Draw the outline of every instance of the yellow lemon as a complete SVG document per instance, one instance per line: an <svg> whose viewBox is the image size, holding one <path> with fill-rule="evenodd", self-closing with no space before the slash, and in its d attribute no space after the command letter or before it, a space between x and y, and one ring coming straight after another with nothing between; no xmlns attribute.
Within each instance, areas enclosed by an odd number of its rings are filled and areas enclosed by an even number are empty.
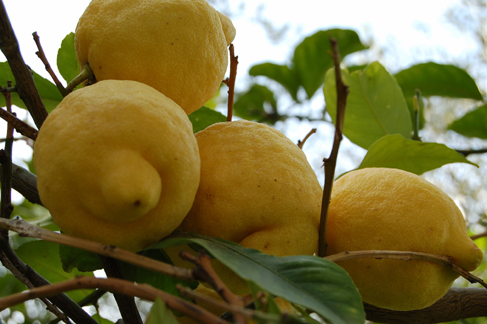
<svg viewBox="0 0 487 324"><path fill-rule="evenodd" d="M138 81L149 85L160 91L179 105L189 114L199 108L215 95L224 77L228 63L227 47L235 38L235 29L230 19L217 11L205 0L92 0L79 20L76 28L75 45L76 53L81 66L89 64L97 80L113 79Z"/></svg>
<svg viewBox="0 0 487 324"><path fill-rule="evenodd" d="M437 187L421 177L411 173L396 169L380 168L369 168L350 172L337 180L334 185L329 210L326 235L329 255L345 251L380 250L412 251L449 256L455 264L469 271L474 270L480 263L483 257L482 252L468 236L464 217L452 199ZM365 302L384 308L404 311L424 308L431 305L446 293L458 275L447 267L426 261L414 260L408 262L388 259L355 259L338 262L351 276L359 290Z"/></svg>
<svg viewBox="0 0 487 324"><path fill-rule="evenodd" d="M107 80L78 90L68 95L48 117L40 130L34 149L34 163L38 176L38 189L41 200L51 213L54 221L65 233L133 251L137 251L161 239L178 227L191 207L199 184L200 162L197 143L188 117L178 105L156 90L140 82Z"/></svg>
<svg viewBox="0 0 487 324"><path fill-rule="evenodd" d="M314 172L301 149L278 130L264 124L242 120L231 122L217 123L195 134L199 146L201 161L201 182L192 207L179 229L236 242L246 247L257 249L265 253L278 256L299 255L311 255L317 251L322 193L322 189ZM215 266L222 278L234 278L226 282L236 294L248 293L243 282L235 283L236 279L232 272L216 263ZM168 251L177 263L177 251Z"/></svg>

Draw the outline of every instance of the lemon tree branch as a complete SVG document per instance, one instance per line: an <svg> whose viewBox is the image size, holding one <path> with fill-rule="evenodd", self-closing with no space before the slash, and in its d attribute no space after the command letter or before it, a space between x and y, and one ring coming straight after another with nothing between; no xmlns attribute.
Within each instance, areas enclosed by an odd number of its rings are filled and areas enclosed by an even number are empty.
<svg viewBox="0 0 487 324"><path fill-rule="evenodd" d="M79 277L66 281L32 289L26 292L19 293L0 299L0 311L7 308L34 298L46 297L73 290L82 289L101 289L116 293L134 297L138 297L146 300L153 301L158 297L162 299L169 308L185 314L190 317L202 323L213 324L217 323L228 324L228 322L220 319L215 315L183 299L170 294L146 284L137 284L124 280L112 278Z"/></svg>
<svg viewBox="0 0 487 324"><path fill-rule="evenodd" d="M409 261L414 259L427 261L443 265L449 267L467 280L472 283L478 283L487 288L487 284L480 278L475 276L469 272L454 264L448 256L429 254L428 253L404 251L394 251L372 250L368 251L346 251L323 258L333 262L361 258L390 259Z"/></svg>
<svg viewBox="0 0 487 324"><path fill-rule="evenodd" d="M483 288L451 288L444 297L431 306L424 309L409 311L396 311L379 308L369 304L364 304L364 308L366 312L366 318L370 321L381 323L405 324L410 323L441 323L454 321L469 318L487 316L487 290Z"/></svg>
<svg viewBox="0 0 487 324"><path fill-rule="evenodd" d="M0 49L6 57L16 82L15 87L19 96L25 104L33 119L37 127L40 128L45 119L47 118L48 114L35 85L31 71L25 63L21 55L17 39L16 38L5 8L3 1L0 0Z"/></svg>
<svg viewBox="0 0 487 324"><path fill-rule="evenodd" d="M166 274L166 275L184 280L195 280L190 270L173 266L169 264L157 261L153 259L112 246L102 244L83 239L73 237L41 228L28 223L22 220L14 220L0 219L0 228L11 230L17 232L20 236L36 238L51 242L65 245L93 252L102 255L114 258L138 266L154 271Z"/></svg>
<svg viewBox="0 0 487 324"><path fill-rule="evenodd" d="M37 130L18 118L13 114L5 110L1 109L0 110L0 118L4 119L6 121L15 128L16 131L21 134L33 140L36 140L38 132Z"/></svg>
<svg viewBox="0 0 487 324"><path fill-rule="evenodd" d="M37 46L38 50L36 54L42 62L44 65L46 70L49 74L53 80L56 86L64 98L68 93L68 92L63 86L52 69L44 52L42 46L40 42L40 38L37 33L38 32L34 32L33 35L34 40Z"/></svg>
<svg viewBox="0 0 487 324"><path fill-rule="evenodd" d="M334 141L331 153L328 159L324 159L325 179L322 203L319 237L319 256L325 256L327 247L326 238L326 226L330 199L335 173L336 164L339 148L343 135L343 127L348 91L348 87L344 84L341 76L340 63L340 57L338 45L336 39L330 37L330 41L332 50L331 54L334 61L336 83L337 99L337 112Z"/></svg>
<svg viewBox="0 0 487 324"><path fill-rule="evenodd" d="M235 56L234 49L234 45L230 43L229 47L230 57L230 74L229 78L225 79L224 82L229 88L228 93L228 104L227 121L231 121L232 120L233 112L234 94L238 62L238 56Z"/></svg>

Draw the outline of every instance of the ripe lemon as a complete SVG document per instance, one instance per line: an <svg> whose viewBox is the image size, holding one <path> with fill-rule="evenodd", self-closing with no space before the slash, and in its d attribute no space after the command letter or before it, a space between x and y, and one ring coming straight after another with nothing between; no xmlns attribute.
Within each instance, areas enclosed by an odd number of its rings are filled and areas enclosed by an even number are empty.
<svg viewBox="0 0 487 324"><path fill-rule="evenodd" d="M483 257L482 252L468 236L465 221L461 212L452 199L437 187L417 175L397 169L377 168L369 168L350 172L336 181L333 188L327 223L326 239L328 244L327 255L347 251L380 250L412 251L449 256L455 264L469 271L474 270L480 263ZM408 262L388 259L355 259L337 262L349 273L359 290L365 302L384 308L404 311L424 308L431 305L445 294L458 275L447 267L426 261L414 260Z"/></svg>
<svg viewBox="0 0 487 324"><path fill-rule="evenodd" d="M92 0L79 20L75 35L75 46L77 57L81 65L89 64L97 80L115 79L124 80L133 80L148 84L158 90L177 103L189 114L199 108L215 95L224 77L228 63L227 47L235 38L235 29L230 19L217 11L205 0Z"/></svg>
<svg viewBox="0 0 487 324"><path fill-rule="evenodd" d="M191 207L199 184L200 162L197 144L189 119L180 107L155 89L139 82L106 80L78 90L68 95L48 117L40 130L34 149L34 163L38 176L38 189L41 200L51 213L54 221L65 233L133 251L137 251L161 239L178 227Z"/></svg>
<svg viewBox="0 0 487 324"><path fill-rule="evenodd" d="M314 172L301 149L278 130L261 123L240 120L240 121L217 123L195 134L199 146L201 161L201 182L192 207L179 229L236 242L246 247L257 249L265 253L278 256L299 255L311 255L317 251L322 193L322 189ZM216 263L215 266L223 279L236 294L248 293L245 283L238 283L232 272ZM177 251L168 250L174 261L178 262Z"/></svg>

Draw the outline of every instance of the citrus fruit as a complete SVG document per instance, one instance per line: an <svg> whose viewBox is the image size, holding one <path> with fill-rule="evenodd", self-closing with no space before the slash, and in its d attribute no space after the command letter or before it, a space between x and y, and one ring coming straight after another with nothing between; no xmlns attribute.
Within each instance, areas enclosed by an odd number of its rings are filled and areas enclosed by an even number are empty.
<svg viewBox="0 0 487 324"><path fill-rule="evenodd" d="M194 232L235 242L247 247L256 249L268 254L279 256L298 255L312 255L317 251L322 193L321 187L314 172L301 149L278 130L261 123L240 120L232 122L217 123L195 134L199 148L201 160L201 178L199 187L192 207L179 229L183 231ZM214 266L227 285L237 294L248 293L245 283L237 284L238 278L217 262ZM169 252L177 263L177 252Z"/></svg>
<svg viewBox="0 0 487 324"><path fill-rule="evenodd" d="M402 170L383 168L368 168L350 172L341 177L334 183L328 215L326 237L328 245L327 254L330 255L345 251L384 250L420 252L450 257L453 263L469 271L474 270L480 263L483 257L482 252L468 236L464 217L452 199L437 187L419 176ZM446 293L458 275L448 267L427 261L415 260L406 262L400 260L363 258L336 262L350 274L361 294L364 301L373 305L384 308L404 311L424 308L431 305Z"/></svg>
<svg viewBox="0 0 487 324"><path fill-rule="evenodd" d="M148 84L161 92L174 101L189 114L200 107L215 95L224 77L228 63L227 47L235 36L235 29L230 19L217 11L205 0L92 0L79 20L75 35L75 46L77 57L82 67L89 64L97 80L115 79L124 80L133 80Z"/></svg>
<svg viewBox="0 0 487 324"><path fill-rule="evenodd" d="M178 227L191 207L199 184L200 162L197 143L192 131L192 126L187 116L179 106L158 91L144 84L134 81L106 80L78 90L68 95L48 117L40 130L34 149L34 163L38 177L38 189L41 200L51 214L54 221L65 233L106 244L114 245L132 251L137 251L161 239Z"/></svg>

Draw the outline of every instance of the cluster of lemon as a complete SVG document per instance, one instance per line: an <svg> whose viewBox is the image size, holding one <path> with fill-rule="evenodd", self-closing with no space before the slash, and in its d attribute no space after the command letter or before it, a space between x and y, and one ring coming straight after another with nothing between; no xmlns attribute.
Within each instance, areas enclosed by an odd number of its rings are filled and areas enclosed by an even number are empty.
<svg viewBox="0 0 487 324"><path fill-rule="evenodd" d="M208 4L206 0L93 0L79 20L75 41L77 55L81 66L89 64L97 81L68 95L44 122L35 145L34 162L38 176L38 188L41 199L60 228L68 234L134 251L138 251L160 240L178 228L228 240L275 255L312 255L317 252L322 192L321 186L301 149L277 130L263 124L246 121L218 123L194 135L187 115L199 108L217 92L228 66L227 47L235 38L235 29L231 21ZM463 217L451 199L417 176L396 170L375 169L350 174L337 181L330 209L330 221L327 234L330 254L346 250L389 249L449 254L456 263L468 269L476 268L483 255L468 238ZM354 260L340 263L352 276L365 300L376 305L396 309L425 308L442 296L456 277L450 270L427 262L400 263L392 260ZM236 293L244 293L244 288L235 283ZM423 286L434 292L423 293Z"/></svg>

